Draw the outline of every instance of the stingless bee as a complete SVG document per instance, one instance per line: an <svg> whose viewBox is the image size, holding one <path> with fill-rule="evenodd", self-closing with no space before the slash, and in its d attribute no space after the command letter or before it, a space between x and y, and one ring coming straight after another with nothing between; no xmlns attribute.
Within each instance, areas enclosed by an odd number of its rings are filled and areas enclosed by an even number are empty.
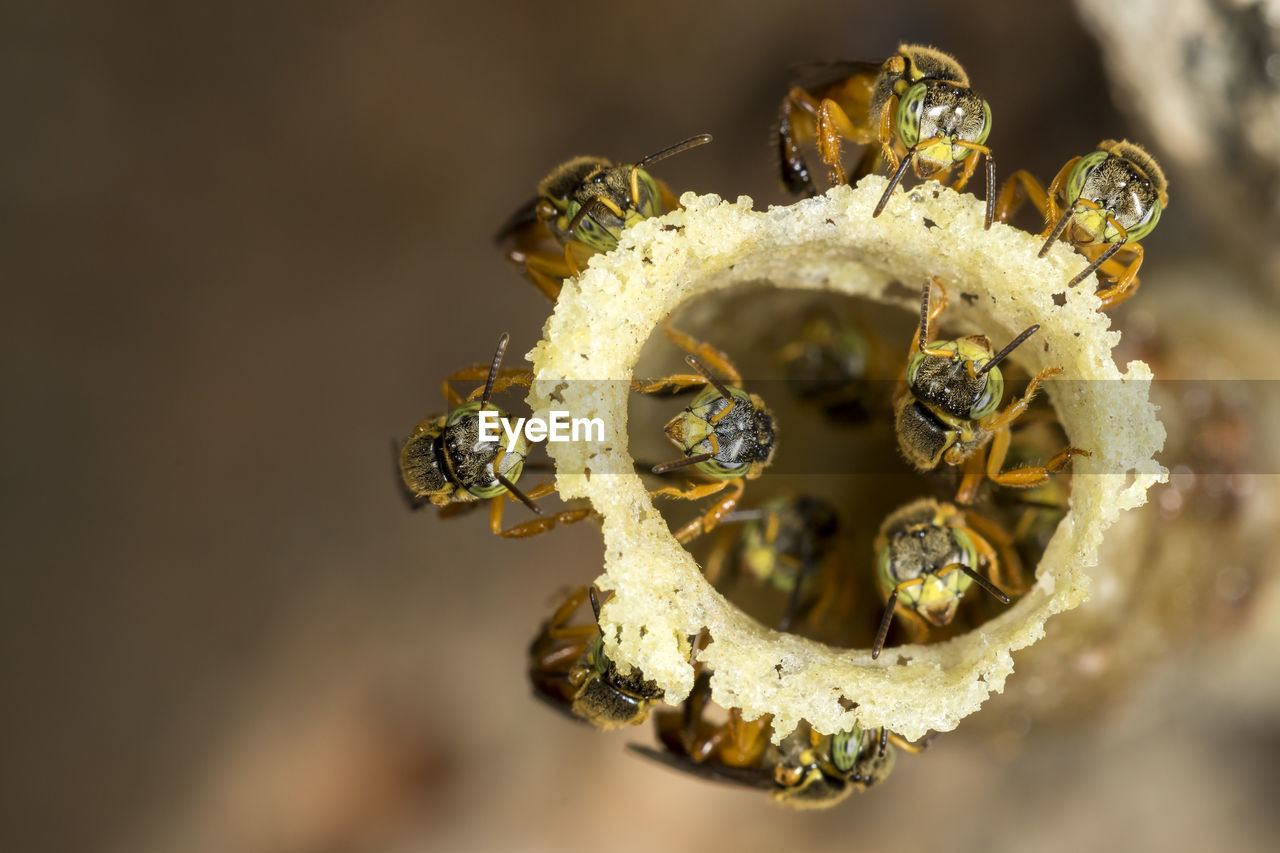
<svg viewBox="0 0 1280 853"><path fill-rule="evenodd" d="M553 301L558 297L564 278L578 276L593 252L607 252L615 248L622 231L641 220L662 215L679 207L677 199L663 182L652 177L645 168L666 158L712 141L712 136L704 132L646 157L633 164L616 164L602 157L578 156L558 166L539 183L537 195L515 212L497 235L497 242L508 245L507 258L522 267L529 280Z"/></svg>
<svg viewBox="0 0 1280 853"><path fill-rule="evenodd" d="M783 369L790 388L794 389L801 399L818 404L828 418L839 422L858 423L869 420L871 415L869 369L873 354L873 345L862 329L831 312L815 310L805 317L797 333L774 354Z"/></svg>
<svg viewBox="0 0 1280 853"><path fill-rule="evenodd" d="M576 588L542 627L529 649L529 676L538 696L561 711L600 729L610 729L639 724L647 718L651 706L662 699L664 692L635 669L623 675L605 652L599 623L600 605L594 586ZM584 600L589 600L594 617L593 623L571 626L567 623Z"/></svg>
<svg viewBox="0 0 1280 853"><path fill-rule="evenodd" d="M1054 241L1061 238L1085 254L1091 262L1067 284L1071 288L1098 270L1110 278L1112 283L1098 292L1104 311L1122 302L1139 289L1137 274L1145 252L1139 242L1153 231L1168 203L1167 180L1154 158L1137 144L1127 141L1104 140L1092 154L1071 158L1052 180L1047 191L1025 170L1016 171L1002 187L996 214L1005 223L1028 198L1044 218L1046 241L1039 253L1044 258ZM1127 265L1114 256L1123 249L1129 257Z"/></svg>
<svg viewBox="0 0 1280 853"><path fill-rule="evenodd" d="M815 85L793 87L781 103L777 139L783 184L791 193L812 196L817 193L798 143L815 138L822 162L829 167L828 180L833 186L848 182L841 160L841 138L863 145L879 143L878 155L888 163L893 175L873 214L879 216L910 164L920 179L947 175L954 166L962 166L953 186L956 191L962 190L974 172L979 154L986 156L987 204L984 225L988 229L993 221L995 169L990 148L985 143L992 126L990 105L970 88L967 75L955 58L928 46L901 44L897 52L878 66L870 63L834 63L814 67ZM860 170L866 174L875 168L877 151L870 149Z"/></svg>
<svg viewBox="0 0 1280 853"><path fill-rule="evenodd" d="M729 709L726 722L717 725L704 718L710 695L710 672L700 672L693 691L679 710L658 712L654 714L656 732L664 750L630 744L631 750L680 771L701 778L769 792L772 800L788 807L804 809L833 807L856 791L864 791L889 777L895 762L894 745L916 754L928 744L913 744L884 729L855 729L830 735L819 734L804 722L777 746L770 742L771 718L767 715L752 721L743 720L740 709Z"/></svg>
<svg viewBox="0 0 1280 853"><path fill-rule="evenodd" d="M741 375L723 352L671 327L670 322L663 322L664 335L687 353L686 361L698 374L678 374L647 382L633 381L632 389L640 393L672 393L700 386L704 388L683 411L672 418L664 428L667 438L685 455L680 459L652 467L653 473L662 474L690 466L713 482L682 489L666 486L650 493L650 498L664 497L697 500L728 490L710 509L676 531L676 539L683 544L712 529L737 506L745 487L745 480L757 479L774 458L776 433L773 416L760 397L741 389ZM712 374L704 362L727 378L725 383Z"/></svg>
<svg viewBox="0 0 1280 853"><path fill-rule="evenodd" d="M901 388L895 402L895 429L900 449L907 461L920 472L934 471L941 464L965 466L956 501L963 504L972 503L984 475L998 485L1026 489L1043 482L1049 474L1061 470L1073 456L1089 456L1090 452L1071 446L1059 450L1047 463L1002 471L1011 440L1010 426L1027 408L1043 380L1062 373L1062 367L1048 367L1032 378L1023 396L999 412L1005 384L998 364L1040 328L1031 325L996 354L986 336L974 335L954 340L932 340L935 321L947 304L947 290L935 276L923 286L919 328L909 356ZM936 284L941 297L930 307L930 289Z"/></svg>
<svg viewBox="0 0 1280 853"><path fill-rule="evenodd" d="M502 334L490 366L475 365L452 374L442 384L450 412L421 421L400 448L399 465L404 486L414 501L426 500L444 513L453 508L489 498L491 532L507 538L520 538L542 533L560 524L575 523L593 515L591 509L572 509L545 516L534 501L555 491L551 483L542 484L525 493L517 487L530 447L522 432L509 452L500 438L482 440L480 436L481 411L494 411L500 423L506 423L510 415L490 402L491 396L509 387L527 387L533 379L530 371L518 369L501 370L501 362L510 337ZM502 529L503 495L509 495L542 517L507 529ZM454 382L473 381L484 377L486 382L463 399L453 387Z"/></svg>
<svg viewBox="0 0 1280 853"><path fill-rule="evenodd" d="M832 552L839 525L837 512L831 504L819 498L801 495L774 497L755 508L736 510L723 518L721 524L742 523L741 530L720 539L706 559L704 573L710 583L717 585L729 559L728 571L734 576L745 575L788 596L786 610L778 625L780 631L789 631L797 614L809 614L824 596L813 580Z"/></svg>
<svg viewBox="0 0 1280 853"><path fill-rule="evenodd" d="M1007 605L1011 598L998 586L978 572L984 565L988 574L1000 577L1005 587L1022 593L1020 564L1012 549L1012 539L993 522L971 511L962 511L953 505L926 498L912 502L890 514L882 524L875 541L877 581L887 605L872 648L872 658L878 658L896 612L902 616L914 641L922 641L927 631L926 624L942 627L950 623L964 594L973 583ZM989 540L997 541L1004 557L999 559Z"/></svg>

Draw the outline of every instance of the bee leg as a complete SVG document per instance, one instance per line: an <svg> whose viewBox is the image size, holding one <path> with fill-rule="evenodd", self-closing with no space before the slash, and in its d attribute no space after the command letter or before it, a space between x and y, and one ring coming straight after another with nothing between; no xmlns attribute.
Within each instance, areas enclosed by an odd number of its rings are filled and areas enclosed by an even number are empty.
<svg viewBox="0 0 1280 853"><path fill-rule="evenodd" d="M681 206L678 199L667 185L662 179L654 178L655 184L657 185L662 206L662 213L670 212L680 208Z"/></svg>
<svg viewBox="0 0 1280 853"><path fill-rule="evenodd" d="M553 481L544 481L531 489L524 494L529 500L536 500L551 494L556 490ZM508 495L514 499L515 497Z"/></svg>
<svg viewBox="0 0 1280 853"><path fill-rule="evenodd" d="M1049 199L1043 186L1028 172L1020 169L1011 174L1002 185L996 205L995 218L1002 223L1007 223L1021 208L1029 200L1044 220L1049 219Z"/></svg>
<svg viewBox="0 0 1280 853"><path fill-rule="evenodd" d="M448 406L450 410L461 406L465 399L453 389L448 378L442 384L442 389Z"/></svg>
<svg viewBox="0 0 1280 853"><path fill-rule="evenodd" d="M708 384L704 376L689 374L676 374L664 378L644 381L633 379L631 383L631 390L636 393L649 394L665 393L670 394L678 393L696 387L700 387Z"/></svg>
<svg viewBox="0 0 1280 853"><path fill-rule="evenodd" d="M458 382L466 382L487 380L492 365L481 365L477 364L460 370L448 376L442 383L444 394L451 408L455 408L464 402L479 399L484 391L483 385L477 387L463 399L451 386ZM499 371L495 376L495 381L490 393L497 393L512 386L527 387L531 384L533 377L532 371L524 368L508 368Z"/></svg>
<svg viewBox="0 0 1280 853"><path fill-rule="evenodd" d="M1073 456L1092 456L1089 451L1071 446L1060 449L1044 466L1027 466L1007 471L1000 471L1006 457L1011 442L1010 431L1006 426L996 430L988 456L986 469L988 478L999 485L1015 488L1030 488L1045 482L1050 474L1060 471Z"/></svg>
<svg viewBox="0 0 1280 853"><path fill-rule="evenodd" d="M500 536L507 538L525 538L547 532L558 525L566 525L573 524L594 516L594 511L588 508L582 508L559 512L552 515L540 517L535 519L504 530L494 531Z"/></svg>
<svg viewBox="0 0 1280 853"><path fill-rule="evenodd" d="M897 615L899 623L906 631L909 642L918 644L927 641L929 634L929 626L925 619L913 610L900 608Z"/></svg>
<svg viewBox="0 0 1280 853"><path fill-rule="evenodd" d="M742 381L741 375L723 351L674 328L668 319L663 322L663 331L666 337L677 346L698 359L725 377L730 385L739 386Z"/></svg>
<svg viewBox="0 0 1280 853"><path fill-rule="evenodd" d="M1048 378L1061 374L1064 370L1060 367L1051 367L1043 370L1030 380L1023 396L1002 411L984 418L980 423L981 428L987 431L994 432L1008 426L1025 412L1038 390L1041 383Z"/></svg>
<svg viewBox="0 0 1280 853"><path fill-rule="evenodd" d="M564 279L575 275L565 258L557 254L544 251L525 252L519 249L512 249L507 252L507 258L513 263L521 266L526 277L533 284L546 296L554 302L558 297Z"/></svg>
<svg viewBox="0 0 1280 853"><path fill-rule="evenodd" d="M820 105L815 98L799 87L793 87L784 98L780 107L776 136L777 149L782 183L790 194L811 197L817 194L808 166L800 149L800 143L812 139L816 131L816 119Z"/></svg>
<svg viewBox="0 0 1280 853"><path fill-rule="evenodd" d="M712 586L716 586L720 581L728 563L728 557L737 539L726 530L715 541L703 562L702 568L704 577Z"/></svg>
<svg viewBox="0 0 1280 853"><path fill-rule="evenodd" d="M743 493L745 485L741 478L730 481L720 481L718 485L723 488L727 484L729 494L722 498L702 515L683 526L675 534L676 539L682 544L687 544L698 536L715 528L724 517L735 509Z"/></svg>
<svg viewBox="0 0 1280 853"><path fill-rule="evenodd" d="M729 711L729 717L719 739L719 758L723 764L736 767L752 767L759 766L769 743L767 735L771 726L771 716L765 715L751 721L743 721L741 709L734 708Z"/></svg>
<svg viewBox="0 0 1280 853"><path fill-rule="evenodd" d="M683 704L680 713L671 715L674 719L670 720L664 729L661 721L658 726L660 739L673 751L681 751L695 761L700 762L705 760L713 753L716 742L720 739L719 728L709 725L704 718L705 709L710 697L710 673L704 670L698 673L693 690Z"/></svg>
<svg viewBox="0 0 1280 853"><path fill-rule="evenodd" d="M567 623L574 613L588 597L587 587L576 587L555 612L547 623L546 634L549 638L556 639L591 637L599 630L598 625L594 624L566 627Z"/></svg>
<svg viewBox="0 0 1280 853"><path fill-rule="evenodd" d="M951 183L951 188L960 193L966 187L968 182L972 178L979 156L971 155L964 160L959 173ZM973 150L981 152L987 150L985 146L980 147L982 148L973 147Z"/></svg>
<svg viewBox="0 0 1280 853"><path fill-rule="evenodd" d="M502 371L497 376L491 393L495 394L512 387L528 388L533 382L533 370L523 369L511 369ZM477 399L479 395L474 391L467 399ZM483 389L477 389L481 394Z"/></svg>
<svg viewBox="0 0 1280 853"><path fill-rule="evenodd" d="M1097 294L1102 303L1099 310L1108 310L1132 296L1138 289L1140 283L1137 277L1137 272L1142 263L1144 252L1141 244L1133 243L1126 246L1134 255L1133 259L1112 286L1102 289ZM1119 264L1110 259L1100 267L1106 272L1108 264Z"/></svg>
<svg viewBox="0 0 1280 853"><path fill-rule="evenodd" d="M726 487L729 481L720 480L711 483L691 485L685 491L673 486L663 487L650 492L648 497L652 500L661 497L669 497L686 500L698 500L717 493Z"/></svg>
<svg viewBox="0 0 1280 853"><path fill-rule="evenodd" d="M543 516L507 529L502 529L503 505L502 494L492 499L490 506L490 527L493 534L506 538L524 538L546 532L559 525L567 525L582 521L595 515L594 509L580 508L562 511L548 516ZM532 500L534 496L541 497L550 491L540 491L541 486L530 491L527 496Z"/></svg>
<svg viewBox="0 0 1280 853"><path fill-rule="evenodd" d="M496 394L512 387L529 387L533 380L533 373L530 369L518 368L503 369L496 376L490 394ZM481 398L484 390L482 386L477 388L466 397L466 401L473 401Z"/></svg>
<svg viewBox="0 0 1280 853"><path fill-rule="evenodd" d="M978 489L985 476L984 458L982 452L975 452L963 460L963 473L956 497L955 502L962 505L972 504L976 498Z"/></svg>
<svg viewBox="0 0 1280 853"><path fill-rule="evenodd" d="M581 276L590 259L596 252L585 244L577 240L571 240L564 245L564 262L572 277L577 278Z"/></svg>
<svg viewBox="0 0 1280 853"><path fill-rule="evenodd" d="M978 548L979 555L987 559L987 575L993 583L1013 596L1020 596L1030 588L1023 564L1014 548L1014 537L1006 530L987 517L976 512L965 512L965 523L971 534L978 534L974 539L974 546Z"/></svg>
<svg viewBox="0 0 1280 853"><path fill-rule="evenodd" d="M563 285L564 277L556 277L548 274L530 265L525 267L524 272L528 280L553 302L557 300Z"/></svg>
<svg viewBox="0 0 1280 853"><path fill-rule="evenodd" d="M770 725L769 717L765 716L749 722L743 721L740 709L729 709L727 721L720 725L709 725L703 717L706 699L704 693L702 700L696 705L692 705L693 695L686 702L687 715L684 729L681 734L681 745L692 760L699 763L714 759L716 763L734 767L749 767L758 766L768 745L767 733Z"/></svg>
<svg viewBox="0 0 1280 853"><path fill-rule="evenodd" d="M984 219L984 229L989 229L994 220L996 200L994 194L995 168L990 148L981 144L957 141L956 144L976 152L965 159L961 173L953 185L953 189L958 192L963 190L975 170L979 156L984 157L986 161L986 207Z"/></svg>
<svg viewBox="0 0 1280 853"><path fill-rule="evenodd" d="M1057 200L1064 191L1066 184L1075 165L1081 159L1078 155L1067 162L1052 180L1046 192L1047 203L1044 226L1040 235L1046 241L1037 254L1042 258L1046 256L1052 244L1062 234L1075 210L1077 200L1070 200L1060 212L1057 205Z"/></svg>
<svg viewBox="0 0 1280 853"><path fill-rule="evenodd" d="M687 755L688 751L684 736L683 707L679 710L658 710L653 715L655 733L659 742L667 751L679 755ZM687 706L689 699L683 704Z"/></svg>
<svg viewBox="0 0 1280 853"><path fill-rule="evenodd" d="M1119 239L1108 243L1105 249L1098 253L1095 246L1082 250L1088 257L1096 254L1085 268L1067 283L1067 287L1073 287L1095 273L1099 268L1110 261L1116 253L1126 246L1127 240L1127 233L1110 212L1105 214L1106 224L1115 229L1119 234ZM1099 205L1094 202L1079 199L1075 205L1093 210L1099 210Z"/></svg>
<svg viewBox="0 0 1280 853"><path fill-rule="evenodd" d="M555 682L562 681L566 684L570 684L578 667L576 663L589 644L589 638L580 638L570 642L557 642L550 648L541 651L534 657L536 672L543 676L540 680L547 688L560 694L561 700L567 703L572 701L573 690L556 689ZM539 637L539 640L552 639Z"/></svg>
<svg viewBox="0 0 1280 853"><path fill-rule="evenodd" d="M877 137L881 147L881 153L891 173L896 171L900 165L899 158L894 147L895 132L893 119L896 114L899 100L897 94L888 96L883 106L877 124Z"/></svg>
<svg viewBox="0 0 1280 853"><path fill-rule="evenodd" d="M865 135L856 128L843 108L834 100L827 98L822 100L819 107L817 132L819 153L823 163L828 166L828 179L831 186L847 184L847 176L841 162L841 138L855 140Z"/></svg>
<svg viewBox="0 0 1280 853"><path fill-rule="evenodd" d="M936 736L936 732L931 732L920 740L915 742L909 741L894 732L888 732L888 740L893 746L910 754L919 754L928 748L932 743Z"/></svg>
<svg viewBox="0 0 1280 853"><path fill-rule="evenodd" d="M999 525L984 516L971 512L965 512L965 525L970 533L980 557L987 561L987 574L993 584L1011 595L1023 595L1029 588L1028 580L1015 550L1013 537Z"/></svg>

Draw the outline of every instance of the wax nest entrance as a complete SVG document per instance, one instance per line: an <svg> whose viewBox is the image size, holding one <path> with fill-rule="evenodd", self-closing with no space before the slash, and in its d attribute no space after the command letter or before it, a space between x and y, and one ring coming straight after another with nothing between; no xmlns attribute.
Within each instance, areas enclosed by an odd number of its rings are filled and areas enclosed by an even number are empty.
<svg viewBox="0 0 1280 853"><path fill-rule="evenodd" d="M1042 260L1036 236L998 224L983 230L983 202L930 182L896 196L880 217L871 216L886 180L871 175L854 187L840 186L819 197L758 213L746 196L731 204L713 195L685 194L682 209L628 228L615 251L594 258L581 278L568 281L531 357L536 375L527 401L537 417L558 409L605 423L605 441L549 443L558 489L565 498L587 498L602 518L606 563L596 585L615 592L600 616L608 655L621 666L637 666L678 704L695 682L689 638L707 629L712 643L696 657L713 670L712 699L724 707L740 707L747 719L772 713L775 741L789 733L802 718L824 733L883 725L909 739L952 729L1003 684L1013 669L1012 652L1041 638L1048 617L1081 604L1106 567L1096 565L1102 534L1124 511L1144 504L1147 488L1167 475L1154 458L1166 435L1148 398L1149 367L1133 361L1122 372L1109 354L1119 338L1092 293L1093 279L1071 290L1064 286L1080 269L1081 257L1060 242ZM738 610L713 589L652 503L627 451L629 381L643 345L665 316L693 297L747 283L849 294L919 310L918 300L888 295L894 281L917 291L928 276L938 276L953 293L945 318L946 325L1006 341L1033 323L1042 325L1032 342L1016 351L1016 360L1032 373L1059 364L1065 370L1047 390L1069 442L1093 454L1074 460L1070 508L1036 568L1034 588L999 616L962 636L934 645L896 647L873 662L869 649L840 649L768 629Z"/></svg>

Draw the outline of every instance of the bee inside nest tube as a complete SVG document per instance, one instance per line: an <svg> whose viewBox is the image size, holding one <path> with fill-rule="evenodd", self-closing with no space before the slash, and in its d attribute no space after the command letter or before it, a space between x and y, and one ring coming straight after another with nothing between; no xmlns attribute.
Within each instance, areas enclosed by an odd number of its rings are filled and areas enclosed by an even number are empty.
<svg viewBox="0 0 1280 853"><path fill-rule="evenodd" d="M598 417L605 425L604 442L548 445L557 470L557 487L566 498L586 497L602 518L606 555L599 587L616 592L600 615L610 658L641 669L675 703L694 687L687 638L707 629L713 641L697 658L713 669L712 700L741 710L746 720L772 713L775 739L782 739L803 720L822 733L883 726L913 741L931 730L948 731L1002 686L1014 667L1011 652L1039 640L1049 616L1076 606L1087 598L1103 533L1124 511L1143 504L1147 487L1167 476L1153 458L1165 436L1148 399L1149 369L1139 361L1120 369L1109 355L1117 337L1085 287L1056 295L1051 288L1079 263L1066 246L1054 246L1047 259L1037 258L1042 240L999 224L986 232L982 202L927 183L879 218L869 216L887 186L884 178L873 176L805 202L758 213L745 196L730 204L714 196L684 196L684 209L636 225L580 279L568 281L532 357L535 375L528 401L536 415L567 408L576 417ZM1041 324L1035 345L1020 348L1014 358L1030 374L1061 365L1063 372L1046 390L1069 441L1093 454L1075 461L1070 509L1045 550L1028 593L991 621L941 644L901 646L873 661L870 647L838 648L766 628L726 602L710 585L655 508L628 452L628 392L641 347L664 318L693 297L745 283L844 293L912 309L919 297L896 295L892 283L918 283L935 274L962 294L950 312L957 326L1008 340L1033 324Z"/></svg>

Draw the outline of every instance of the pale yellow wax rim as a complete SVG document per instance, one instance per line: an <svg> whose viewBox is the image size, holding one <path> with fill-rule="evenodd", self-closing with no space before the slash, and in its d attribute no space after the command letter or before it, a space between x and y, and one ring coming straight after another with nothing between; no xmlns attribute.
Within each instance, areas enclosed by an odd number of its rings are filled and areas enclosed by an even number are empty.
<svg viewBox="0 0 1280 853"><path fill-rule="evenodd" d="M911 739L952 729L1003 684L1014 666L1011 652L1039 640L1048 617L1085 601L1103 533L1123 511L1144 504L1146 489L1168 475L1154 459L1166 436L1148 396L1149 367L1136 361L1120 372L1109 352L1118 341L1089 286L1064 288L1086 261L1064 243L1038 259L1039 238L1001 224L982 230L983 202L932 183L896 194L881 217L871 216L886 180L872 175L853 187L836 187L823 196L757 213L748 197L730 204L713 195L684 195L681 209L627 229L615 251L595 257L580 280L568 280L531 358L536 376L527 401L537 416L556 408L605 421L605 444L549 443L562 497L588 499L604 520L605 571L596 584L617 591L602 613L608 655L620 664L636 666L665 690L668 703L682 702L694 683L687 639L706 628L714 641L698 658L713 668L712 697L720 706L741 708L747 720L772 713L776 740L788 734L802 718L824 733L882 725ZM1073 460L1072 508L1046 550L1033 590L993 621L946 643L892 648L873 662L868 649L840 650L765 628L731 605L706 582L691 555L674 539L634 471L627 440L628 387L641 348L664 317L689 298L742 283L767 282L786 287L840 292L913 307L910 301L883 296L892 280L916 291L928 275L940 276L952 294L945 322L1005 341L1034 322L1042 325L1033 342L1018 351L1019 361L1031 371L1061 364L1065 373L1047 389L1072 444L1091 450L1093 458ZM1105 401L1071 380L1110 380ZM1054 305L1053 294L1066 292L1065 305Z"/></svg>

